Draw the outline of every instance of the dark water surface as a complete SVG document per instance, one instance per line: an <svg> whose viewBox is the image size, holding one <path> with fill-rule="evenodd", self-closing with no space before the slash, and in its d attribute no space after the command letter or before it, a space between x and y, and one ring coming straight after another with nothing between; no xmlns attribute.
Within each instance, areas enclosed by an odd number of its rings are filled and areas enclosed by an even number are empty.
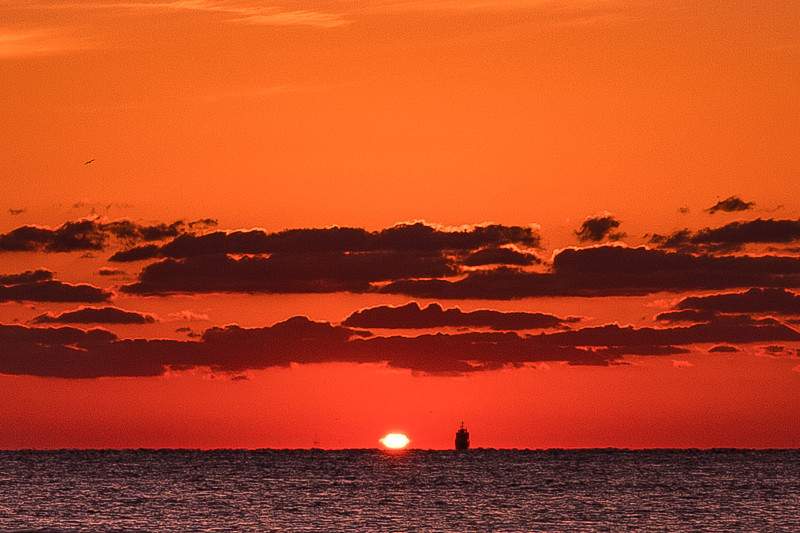
<svg viewBox="0 0 800 533"><path fill-rule="evenodd" d="M698 450L558 450L538 451L516 450L424 451L384 452L373 450L319 451L315 450L205 451L164 450L96 451L0 451L0 531L103 532L376 531L387 532L582 531L800 531L800 451Z"/></svg>

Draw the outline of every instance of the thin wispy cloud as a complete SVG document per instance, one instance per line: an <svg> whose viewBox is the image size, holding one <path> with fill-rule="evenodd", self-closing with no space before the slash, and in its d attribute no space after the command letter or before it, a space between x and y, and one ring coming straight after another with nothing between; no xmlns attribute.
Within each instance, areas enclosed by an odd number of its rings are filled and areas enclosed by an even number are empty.
<svg viewBox="0 0 800 533"><path fill-rule="evenodd" d="M331 28L345 25L351 22L342 15L315 10L283 10L275 6L267 6L246 2L214 2L203 0L177 0L170 2L136 2L109 4L108 7L156 10L194 11L225 14L232 16L228 21L254 25L262 25L281 26L300 25L327 28Z"/></svg>
<svg viewBox="0 0 800 533"><path fill-rule="evenodd" d="M235 22L240 22L253 25L266 25L279 26L302 25L312 26L326 28L333 28L349 24L351 22L343 18L339 15L315 11L292 11L284 12L276 11L271 13L253 15L231 20Z"/></svg>
<svg viewBox="0 0 800 533"><path fill-rule="evenodd" d="M614 0L595 0L591 1L583 0L562 1L546 0L493 0L489 1L475 0L471 1L449 0L405 0L395 1L389 0L381 2L373 2L363 11L374 12L447 11L460 12L492 12L515 11L546 10L565 12L576 11L580 12L601 10L619 4ZM582 14L581 19L585 21L588 17Z"/></svg>
<svg viewBox="0 0 800 533"><path fill-rule="evenodd" d="M89 44L65 37L53 29L42 29L23 31L7 29L0 29L0 58L24 57L54 55L88 48Z"/></svg>
<svg viewBox="0 0 800 533"><path fill-rule="evenodd" d="M491 10L528 9L553 3L548 0L503 0L491 1L427 0L407 0L405 1L386 1L373 3L371 9L377 11L468 11Z"/></svg>
<svg viewBox="0 0 800 533"><path fill-rule="evenodd" d="M15 9L43 9L81 11L116 10L135 10L147 12L159 11L166 12L201 12L228 15L227 22L255 25L286 26L310 26L322 28L332 28L346 25L351 22L344 14L312 9L293 10L251 1L174 0L166 2L117 2L99 3L83 2L61 3L38 3L15 5Z"/></svg>

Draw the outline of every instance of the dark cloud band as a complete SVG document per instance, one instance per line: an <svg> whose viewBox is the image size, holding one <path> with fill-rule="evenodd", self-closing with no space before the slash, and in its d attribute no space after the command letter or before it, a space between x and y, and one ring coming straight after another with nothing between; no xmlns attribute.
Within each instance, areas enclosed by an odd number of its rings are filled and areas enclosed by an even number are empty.
<svg viewBox="0 0 800 533"><path fill-rule="evenodd" d="M73 221L69 221L54 228L28 225L22 226L0 236L0 252L24 251L47 252L97 251L105 249L112 238L131 245L142 242L159 241L176 237L187 232L216 225L216 221L209 219L187 223L177 221L170 224L160 224L146 225L127 220L118 220L108 221L95 217L90 217Z"/></svg>
<svg viewBox="0 0 800 533"><path fill-rule="evenodd" d="M112 292L86 284L71 284L53 280L53 272L43 269L28 271L20 274L0 275L0 302L15 301L60 302L79 302L94 303L108 301L112 296Z"/></svg>
<svg viewBox="0 0 800 533"><path fill-rule="evenodd" d="M178 259L210 254L271 254L275 253L298 254L349 252L416 252L471 251L486 247L497 247L508 244L515 244L528 248L539 247L540 237L535 229L517 226L489 225L477 226L461 231L448 231L423 223L398 225L378 231L371 232L361 228L339 227L316 229L291 229L275 233L258 230L223 232L219 231L202 235L182 235L157 248L151 246L135 248L117 253L110 258L114 261L127 261L160 257Z"/></svg>
<svg viewBox="0 0 800 533"><path fill-rule="evenodd" d="M459 280L432 279L396 281L380 288L381 292L420 298L451 299L494 299L501 300L542 296L585 296L640 295L664 291L737 288L750 286L775 287L800 287L800 258L772 256L759 257L698 255L640 248L631 248L615 246L600 246L588 248L563 250L554 257L551 272L538 273L509 268L498 268L490 271L474 272Z"/></svg>
<svg viewBox="0 0 800 533"><path fill-rule="evenodd" d="M106 307L98 308L84 307L79 309L58 314L46 313L34 317L31 322L35 324L54 323L71 324L143 324L154 323L157 319L153 315L126 310L114 307Z"/></svg>
<svg viewBox="0 0 800 533"><path fill-rule="evenodd" d="M447 327L483 327L499 330L517 330L565 327L569 323L578 321L574 318L563 319L550 314L523 312L503 312L491 310L480 310L469 312L463 312L459 308L443 309L440 305L433 303L424 308L420 308L416 301L400 307L381 306L361 310L351 314L342 324L346 326L360 328L413 329Z"/></svg>
<svg viewBox="0 0 800 533"><path fill-rule="evenodd" d="M800 241L800 220L776 219L759 219L744 221L736 221L717 228L711 228L707 227L694 232L687 229L676 231L669 235L653 235L650 239L651 243L663 248L686 251L733 251L742 249L747 244L788 244Z"/></svg>
<svg viewBox="0 0 800 533"><path fill-rule="evenodd" d="M682 345L698 343L800 342L800 333L773 320L721 321L684 327L656 328L624 328L613 325L526 336L509 332L479 332L435 335L375 337L368 332L295 317L269 327L249 328L230 326L206 330L198 340L122 339L103 329L83 330L69 327L51 328L0 325L0 373L72 378L91 378L107 376L153 376L163 374L167 369L180 370L202 367L219 372L235 373L286 365L336 362L369 363L385 362L392 367L433 374L459 374L548 361L561 361L576 365L607 365L619 362L624 355L669 355L687 353Z"/></svg>
<svg viewBox="0 0 800 533"><path fill-rule="evenodd" d="M610 214L603 214L589 217L584 221L579 229L574 232L581 242L599 242L605 240L614 240L622 238L625 234L622 232L617 231L622 221L620 221Z"/></svg>

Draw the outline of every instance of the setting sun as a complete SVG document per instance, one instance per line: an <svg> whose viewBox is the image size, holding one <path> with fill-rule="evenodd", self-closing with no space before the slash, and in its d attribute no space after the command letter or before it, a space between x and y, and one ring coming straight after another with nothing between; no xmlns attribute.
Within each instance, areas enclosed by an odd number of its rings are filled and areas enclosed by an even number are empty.
<svg viewBox="0 0 800 533"><path fill-rule="evenodd" d="M409 444L410 440L406 435L399 433L391 433L379 440L386 448L393 449L401 449L405 447Z"/></svg>

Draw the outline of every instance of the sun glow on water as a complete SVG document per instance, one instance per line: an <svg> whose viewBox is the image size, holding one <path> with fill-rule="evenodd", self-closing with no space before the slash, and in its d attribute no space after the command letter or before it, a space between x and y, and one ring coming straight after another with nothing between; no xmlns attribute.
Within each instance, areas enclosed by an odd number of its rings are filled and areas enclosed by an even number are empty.
<svg viewBox="0 0 800 533"><path fill-rule="evenodd" d="M390 433L379 440L386 448L391 449L401 449L405 447L409 444L410 440L406 435L399 433Z"/></svg>

